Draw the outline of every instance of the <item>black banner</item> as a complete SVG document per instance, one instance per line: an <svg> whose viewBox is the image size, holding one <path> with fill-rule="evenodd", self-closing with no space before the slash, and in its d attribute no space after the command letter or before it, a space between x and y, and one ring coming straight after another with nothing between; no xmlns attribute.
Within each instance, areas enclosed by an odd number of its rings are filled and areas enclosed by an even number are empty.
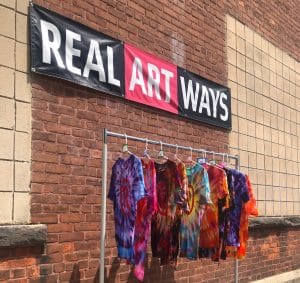
<svg viewBox="0 0 300 283"><path fill-rule="evenodd" d="M178 87L178 101L179 115L213 125L228 129L231 129L231 100L230 89L224 86L222 86L178 67L177 69Z"/></svg>
<svg viewBox="0 0 300 283"><path fill-rule="evenodd" d="M227 129L231 129L231 98L229 88L220 85L196 75L132 46L126 45L126 54L123 43L104 34L93 30L81 24L36 5L31 5L30 10L31 36L31 71L60 78L107 93L123 97L126 92L126 99L144 104L192 119Z"/></svg>
<svg viewBox="0 0 300 283"><path fill-rule="evenodd" d="M61 78L85 86L108 93L120 96L124 96L124 53L123 44L119 41L99 32L93 30L83 25L41 7L35 5L30 7L31 41L31 68L33 72L41 73L46 75Z"/></svg>

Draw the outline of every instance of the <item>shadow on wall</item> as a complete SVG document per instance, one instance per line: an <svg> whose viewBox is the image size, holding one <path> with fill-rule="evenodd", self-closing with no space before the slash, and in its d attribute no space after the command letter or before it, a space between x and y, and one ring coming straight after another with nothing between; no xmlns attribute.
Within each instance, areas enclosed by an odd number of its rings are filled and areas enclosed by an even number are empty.
<svg viewBox="0 0 300 283"><path fill-rule="evenodd" d="M161 282L168 283L175 283L174 275L175 271L171 265L161 266L158 258L151 258L151 261L146 260L145 270L144 283L163 283ZM119 282L116 280L121 262L118 258L114 258L111 267L107 275L107 269L105 269L105 283L112 283ZM133 269L132 267L127 279L127 283L136 283L141 282L135 278L133 273ZM99 281L99 267L98 269L93 282L98 283Z"/></svg>
<svg viewBox="0 0 300 283"><path fill-rule="evenodd" d="M80 273L79 266L76 264L75 263L73 269L70 279L70 281L68 282L73 283L80 283L81 274Z"/></svg>

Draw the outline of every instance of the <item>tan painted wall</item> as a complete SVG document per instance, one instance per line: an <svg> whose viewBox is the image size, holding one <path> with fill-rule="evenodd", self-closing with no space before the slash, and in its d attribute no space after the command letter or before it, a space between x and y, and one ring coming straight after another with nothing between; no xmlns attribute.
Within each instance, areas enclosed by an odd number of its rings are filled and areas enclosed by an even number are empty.
<svg viewBox="0 0 300 283"><path fill-rule="evenodd" d="M29 56L28 55L28 0L0 0L0 105L0 208L0 223L26 223L29 219L29 198L30 176L31 140L31 91L28 74L29 70L28 65Z"/></svg>
<svg viewBox="0 0 300 283"><path fill-rule="evenodd" d="M249 173L255 189L255 194L258 200L259 211L261 215L300 215L300 188L300 100L300 63L284 52L241 23L230 16L227 16L227 38L228 82L232 95L233 128L230 137L230 151L240 155L242 170Z"/></svg>

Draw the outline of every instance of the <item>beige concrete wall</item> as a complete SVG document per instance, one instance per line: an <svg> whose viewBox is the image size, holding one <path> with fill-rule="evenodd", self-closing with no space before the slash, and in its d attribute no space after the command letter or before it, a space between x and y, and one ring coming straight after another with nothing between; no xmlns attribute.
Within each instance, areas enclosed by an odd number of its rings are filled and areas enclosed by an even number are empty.
<svg viewBox="0 0 300 283"><path fill-rule="evenodd" d="M228 84L231 89L232 99L233 126L230 136L230 152L241 155L241 171L249 173L255 189L255 194L258 201L260 215L300 215L300 209L300 122L300 63L249 28L230 16L227 16L227 47L228 69Z"/></svg>
<svg viewBox="0 0 300 283"><path fill-rule="evenodd" d="M29 195L30 179L31 137L31 91L28 72L29 72L28 37L28 0L0 0L0 109L0 223L25 223L29 221Z"/></svg>

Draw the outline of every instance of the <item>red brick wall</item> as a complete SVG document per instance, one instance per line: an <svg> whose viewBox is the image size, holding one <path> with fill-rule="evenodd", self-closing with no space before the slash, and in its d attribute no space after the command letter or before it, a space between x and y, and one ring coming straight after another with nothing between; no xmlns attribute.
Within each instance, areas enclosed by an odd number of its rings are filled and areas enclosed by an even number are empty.
<svg viewBox="0 0 300 283"><path fill-rule="evenodd" d="M18 283L63 282L97 282L98 276L97 267L98 263L97 258L99 253L90 249L86 246L85 251L76 251L76 243L65 242L61 243L52 243L48 239L47 250L46 254L42 255L42 251L40 247L34 248L2 249L0 252L0 282ZM251 237L249 243L248 253L246 259L240 262L239 269L239 274L240 282L247 282L280 273L300 268L300 230L292 229L283 229L279 231L275 229L268 229L264 231L260 230L255 230L251 231ZM165 266L160 268L156 258L149 258L147 262L146 273L144 282L149 283L155 282L168 283L172 283L176 282L185 283L218 282L232 282L234 277L233 261L229 260L218 265L208 260L189 261L182 259L179 260L178 270L174 271L171 267ZM133 277L129 267L124 262L120 263L115 257L112 257L106 262L110 264L106 267L105 282L109 283L130 282L137 282ZM88 235L95 232L83 232Z"/></svg>
<svg viewBox="0 0 300 283"><path fill-rule="evenodd" d="M30 279L32 283L37 279L40 278L39 260L43 252L43 247L29 247L25 248L0 248L0 282L21 283L29 281L26 279Z"/></svg>
<svg viewBox="0 0 300 283"><path fill-rule="evenodd" d="M177 116L112 97L62 81L35 75L32 86L32 154L31 217L32 223L48 223L48 236L45 255L27 255L38 259L38 273L48 282L78 282L78 277L83 282L93 282L97 272L99 253L101 194L101 153L102 131L105 126L111 130L150 138L222 151L226 151L228 144L228 132L177 117ZM299 14L295 8L297 0L282 4L268 1L197 1L185 4L181 2L163 1L80 1L39 0L35 2L117 38L133 44L158 56L217 82L226 84L225 23L225 15L227 11L248 25L296 58L300 57L299 40L296 36L299 31ZM259 277L268 276L266 272L277 273L282 271L283 265L288 270L296 268L297 261L289 254L295 251L290 245L288 239L299 242L296 237L297 231L288 232L284 231L278 236L275 230L266 235L256 234L245 267L241 268L241 276L246 280L252 274ZM149 258L150 271L147 271L146 282L190 282L212 281L229 282L233 277L232 261L224 263L219 267L207 260L194 262L181 261L177 272L173 272L169 267L159 268L156 261ZM108 204L106 261L107 273L112 282L127 282L129 267L122 264L119 268L115 258L116 252L113 228L112 206ZM109 171L123 141L110 138L109 151ZM143 145L129 142L131 151L141 154ZM288 20L277 15L284 15L288 9L290 11ZM259 270L252 272L260 261ZM16 255L14 260L22 260L21 256ZM268 251L275 256L268 259ZM273 246L278 239L279 247ZM3 271L0 276L8 276Z"/></svg>

